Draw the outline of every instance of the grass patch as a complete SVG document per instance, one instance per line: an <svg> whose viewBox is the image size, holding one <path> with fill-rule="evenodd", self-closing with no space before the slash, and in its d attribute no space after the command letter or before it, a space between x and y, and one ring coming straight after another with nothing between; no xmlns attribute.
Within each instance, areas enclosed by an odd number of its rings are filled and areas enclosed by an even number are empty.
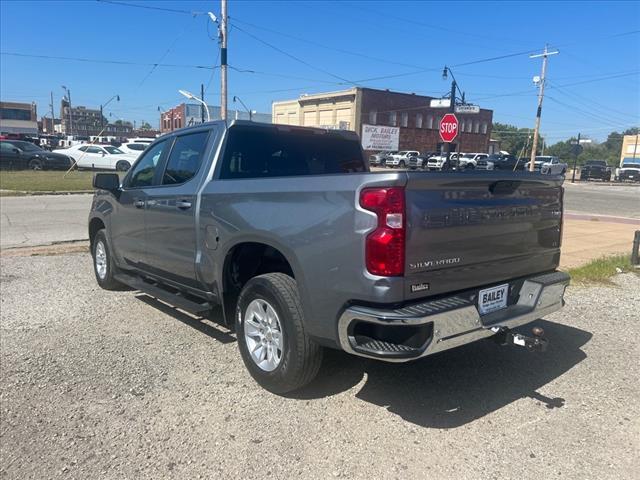
<svg viewBox="0 0 640 480"><path fill-rule="evenodd" d="M574 283L611 283L610 278L620 272L618 271L627 272L635 270L631 264L629 255L617 255L613 256L603 257L592 261L583 266L571 269L568 271Z"/></svg>
<svg viewBox="0 0 640 480"><path fill-rule="evenodd" d="M44 191L51 192L92 190L92 184L93 172L89 171L72 171L64 177L65 171L36 171L27 170L23 171L4 171L0 172L0 189L10 191L2 193L5 195L14 195L19 192L42 192Z"/></svg>

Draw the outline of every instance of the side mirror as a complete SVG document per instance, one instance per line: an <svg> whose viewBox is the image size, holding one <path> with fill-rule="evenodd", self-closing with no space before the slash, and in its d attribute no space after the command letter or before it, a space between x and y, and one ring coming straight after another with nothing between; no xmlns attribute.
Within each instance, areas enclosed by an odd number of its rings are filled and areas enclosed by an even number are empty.
<svg viewBox="0 0 640 480"><path fill-rule="evenodd" d="M105 152L101 152L102 157L104 157L106 155Z"/></svg>
<svg viewBox="0 0 640 480"><path fill-rule="evenodd" d="M17 148L13 148L15 149L13 150L15 154L19 155L21 154L21 150Z"/></svg>
<svg viewBox="0 0 640 480"><path fill-rule="evenodd" d="M120 188L120 179L118 174L112 173L96 173L93 178L93 188L98 189L114 192Z"/></svg>

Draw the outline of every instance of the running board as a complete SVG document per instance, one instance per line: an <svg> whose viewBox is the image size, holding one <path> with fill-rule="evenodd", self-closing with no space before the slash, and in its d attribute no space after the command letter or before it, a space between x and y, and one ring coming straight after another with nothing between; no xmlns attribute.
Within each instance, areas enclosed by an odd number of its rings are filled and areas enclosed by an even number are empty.
<svg viewBox="0 0 640 480"><path fill-rule="evenodd" d="M121 273L114 275L115 280L132 288L140 291L152 297L178 308L194 314L199 315L207 312L211 309L211 305L207 302L199 303L184 297L180 291L174 292L167 290L160 284L153 284L144 280L140 277L133 276Z"/></svg>

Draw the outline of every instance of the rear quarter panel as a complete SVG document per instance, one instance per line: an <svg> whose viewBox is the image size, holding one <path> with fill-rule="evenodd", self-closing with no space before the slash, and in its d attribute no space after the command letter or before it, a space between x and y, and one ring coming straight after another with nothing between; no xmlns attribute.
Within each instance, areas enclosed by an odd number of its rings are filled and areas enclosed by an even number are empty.
<svg viewBox="0 0 640 480"><path fill-rule="evenodd" d="M403 284L402 278L383 278L367 274L364 262L364 238L376 226L376 217L357 206L359 193L363 186L390 185L402 185L407 178L400 173L356 173L350 174L278 178L213 180L203 189L200 210L200 234L204 235L207 227L216 229L220 240L215 251L203 247L199 270L205 283L215 291L222 283L222 267L226 256L233 247L244 242L261 242L277 248L289 261L300 289L307 329L315 337L332 340L336 339L337 317L347 301L354 298L376 302L401 301Z"/></svg>

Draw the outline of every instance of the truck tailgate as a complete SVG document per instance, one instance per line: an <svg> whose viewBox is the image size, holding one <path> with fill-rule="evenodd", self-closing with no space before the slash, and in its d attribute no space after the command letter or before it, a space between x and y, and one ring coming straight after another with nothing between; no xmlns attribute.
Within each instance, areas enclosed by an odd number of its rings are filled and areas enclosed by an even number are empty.
<svg viewBox="0 0 640 480"><path fill-rule="evenodd" d="M407 235L406 239L405 298L410 299L501 282L505 280L555 269L559 264L562 221L562 177L534 175L526 173L494 173L472 172L464 174L407 172L406 194Z"/></svg>

